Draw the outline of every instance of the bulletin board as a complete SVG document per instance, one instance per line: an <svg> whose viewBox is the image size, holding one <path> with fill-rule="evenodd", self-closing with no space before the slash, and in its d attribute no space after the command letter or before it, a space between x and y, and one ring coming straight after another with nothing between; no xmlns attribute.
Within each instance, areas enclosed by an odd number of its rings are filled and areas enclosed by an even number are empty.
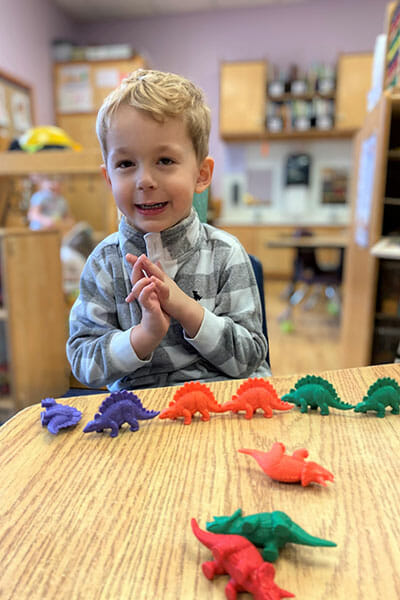
<svg viewBox="0 0 400 600"><path fill-rule="evenodd" d="M25 131L34 125L34 116L32 90L29 85L14 77L0 70L0 151L7 150L12 139L19 137Z"/></svg>

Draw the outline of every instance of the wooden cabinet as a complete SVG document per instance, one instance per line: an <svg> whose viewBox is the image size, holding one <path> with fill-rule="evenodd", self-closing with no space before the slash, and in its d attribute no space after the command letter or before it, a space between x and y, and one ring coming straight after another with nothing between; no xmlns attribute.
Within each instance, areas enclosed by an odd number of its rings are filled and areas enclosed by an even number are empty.
<svg viewBox="0 0 400 600"><path fill-rule="evenodd" d="M371 87L373 55L369 53L355 53L353 54L344 54L339 57L337 71L337 82L335 122L336 129L357 129L361 127L367 112L367 95Z"/></svg>
<svg viewBox="0 0 400 600"><path fill-rule="evenodd" d="M238 226L221 226L221 228L238 238L248 253L255 255L262 262L264 274L268 278L290 279L293 272L293 264L295 256L295 248L271 248L268 243L281 237L292 236L298 227L294 225L246 225ZM339 226L311 226L306 228L314 234L322 236L332 234L342 234L346 232L347 228ZM317 251L318 253L318 258L325 263L335 263L338 259L337 250L325 250L321 249Z"/></svg>
<svg viewBox="0 0 400 600"><path fill-rule="evenodd" d="M67 362L65 348L67 336L67 312L62 289L59 233L55 232L35 232L25 229L1 229L0 234L0 249L1 289L2 303L0 313L1 366L7 375L9 383L9 396L0 395L0 407L11 403L13 408L18 410L26 406L40 402L42 398L49 396L59 396L66 392L69 386L69 368Z"/></svg>
<svg viewBox="0 0 400 600"><path fill-rule="evenodd" d="M136 69L146 67L145 61L142 56L138 55L128 60L113 60L90 62L85 61L56 63L54 67L54 89L56 112L56 124L62 128L76 141L86 148L98 148L98 142L95 127L97 112L106 96L117 87L122 79Z"/></svg>
<svg viewBox="0 0 400 600"><path fill-rule="evenodd" d="M344 366L361 366L373 363L393 362L397 345L400 340L400 260L380 258L373 255L373 247L382 237L400 233L400 197L399 154L396 149L400 147L400 98L385 93L375 108L368 115L355 141L355 169L352 196L353 212L350 241L347 254L345 273L345 288L342 335Z"/></svg>
<svg viewBox="0 0 400 600"><path fill-rule="evenodd" d="M222 137L231 135L254 134L262 134L265 129L265 117L267 74L267 61L243 61L243 62L222 63L220 77L220 133Z"/></svg>
<svg viewBox="0 0 400 600"><path fill-rule="evenodd" d="M268 65L267 61L250 61L222 63L220 74L220 136L227 141L269 139L314 138L347 137L353 135L355 130L361 126L366 113L366 95L370 87L373 55L369 53L360 54L344 54L339 57L336 90L325 97L335 103L335 123L333 129L318 129L312 127L304 131L288 130L273 133L266 129L266 111L268 102L277 103L277 97L267 99L267 81ZM310 102L315 98L325 98L321 93L297 96L285 94L281 99L283 106L292 100L298 99Z"/></svg>

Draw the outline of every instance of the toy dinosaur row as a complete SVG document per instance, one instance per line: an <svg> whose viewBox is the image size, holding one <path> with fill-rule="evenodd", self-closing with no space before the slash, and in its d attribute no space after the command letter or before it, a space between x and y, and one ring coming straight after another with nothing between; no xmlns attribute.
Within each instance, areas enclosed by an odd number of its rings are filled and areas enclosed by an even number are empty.
<svg viewBox="0 0 400 600"><path fill-rule="evenodd" d="M231 516L214 516L214 521L207 522L206 527L207 530L215 533L220 533L241 535L245 537L256 546L263 548L262 553L264 560L271 562L276 561L279 555L279 551L287 543L293 543L311 546L316 546L333 547L337 545L333 542L316 537L309 534L298 525L285 513L281 511L277 511L261 513L245 516L242 515L242 511L239 507Z"/></svg>
<svg viewBox="0 0 400 600"><path fill-rule="evenodd" d="M240 449L239 452L252 456L258 463L266 474L273 479L282 482L292 483L300 481L302 486L306 486L314 482L326 486L326 481L334 481L334 475L320 465L314 462L305 460L309 454L305 448L298 449L290 456L285 454L285 446L282 442L277 442L272 445L271 451L267 452L249 449Z"/></svg>
<svg viewBox="0 0 400 600"><path fill-rule="evenodd" d="M354 409L358 414L360 412L365 413L372 410L377 412L377 416L381 418L385 417L385 411L386 407L391 406L393 414L399 414L400 402L400 385L393 379L388 377L384 377L376 380L369 388L366 395L360 403L358 403Z"/></svg>
<svg viewBox="0 0 400 600"><path fill-rule="evenodd" d="M214 557L214 561L207 561L202 564L202 571L208 579L213 579L216 574L229 574L230 578L224 592L229 600L236 600L238 592L250 592L256 600L280 600L280 598L289 598L295 595L281 588L274 582L275 570L272 564L264 561L256 547L244 537L239 535L217 534L200 529L196 520L192 519L191 523L193 532L200 542L210 549Z"/></svg>
<svg viewBox="0 0 400 600"><path fill-rule="evenodd" d="M122 424L129 423L131 431L137 431L139 427L138 419L143 420L152 419L158 415L160 411L150 411L144 408L139 398L131 392L127 391L119 391L111 394L105 399L99 408L99 413L95 413L94 420L88 422L83 430L85 433L94 431L101 432L107 428L111 428L111 437L116 437Z"/></svg>
<svg viewBox="0 0 400 600"><path fill-rule="evenodd" d="M221 413L230 411L237 413L242 410L246 411L245 418L250 419L258 408L263 409L265 417L272 417L274 409L286 411L294 408L289 404L281 401L271 383L261 378L250 378L241 384L236 393L229 401L222 405L218 403L208 386L199 382L188 382L178 389L168 407L160 412L160 419L184 417L184 424L191 424L193 413L200 412L203 421L208 421L210 417L210 412Z"/></svg>
<svg viewBox="0 0 400 600"><path fill-rule="evenodd" d="M289 393L282 396L282 400L296 405L300 407L302 413L306 413L308 409L308 405L312 409L320 408L321 415L329 415L329 407L344 410L349 410L355 407L350 404L341 401L333 385L322 377L313 375L308 375L299 379Z"/></svg>

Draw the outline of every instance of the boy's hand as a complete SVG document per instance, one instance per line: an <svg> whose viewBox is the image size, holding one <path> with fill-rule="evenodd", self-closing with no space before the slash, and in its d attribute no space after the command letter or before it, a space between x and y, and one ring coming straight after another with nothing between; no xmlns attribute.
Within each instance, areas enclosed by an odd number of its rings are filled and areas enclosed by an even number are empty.
<svg viewBox="0 0 400 600"><path fill-rule="evenodd" d="M142 319L140 324L136 326L131 330L130 341L138 357L143 360L150 355L152 351L156 348L167 333L170 323L170 317L161 307L155 284L151 279L143 275L143 272L139 277L138 272L139 267L136 266L138 259L132 255L127 255L126 257L129 263L134 265L132 273L131 280L133 285L132 290L126 299L129 302L136 298L140 304L142 309Z"/></svg>
<svg viewBox="0 0 400 600"><path fill-rule="evenodd" d="M195 337L201 325L204 315L204 309L199 303L185 294L172 279L165 274L160 264L155 264L148 259L144 254L136 258L132 275L132 282L133 286L132 291L127 298L127 302L136 297L137 292L136 283L138 278L143 278L145 272L154 285L158 296L161 307L168 315L172 317L180 323L190 338ZM128 262L132 263L130 257L133 255L127 255Z"/></svg>

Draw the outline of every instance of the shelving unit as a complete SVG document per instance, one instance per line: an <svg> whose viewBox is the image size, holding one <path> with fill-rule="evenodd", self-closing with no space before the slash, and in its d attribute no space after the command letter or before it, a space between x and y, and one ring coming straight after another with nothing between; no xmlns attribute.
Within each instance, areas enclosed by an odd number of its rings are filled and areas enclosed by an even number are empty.
<svg viewBox="0 0 400 600"><path fill-rule="evenodd" d="M0 410L9 409L18 410L32 404L40 402L42 398L49 396L57 397L66 392L69 386L69 369L65 352L65 345L67 337L67 312L62 289L59 234L54 231L33 232L27 229L11 229L0 229L0 261L2 304L0 311L1 351L0 363L7 366L9 386L9 394L0 396Z"/></svg>
<svg viewBox="0 0 400 600"><path fill-rule="evenodd" d="M92 148L77 152L69 150L45 151L29 154L22 152L3 152L0 156L0 204L2 213L15 186L15 179L28 176L36 173L41 174L58 175L62 177L62 193L66 197L72 214L77 221L85 221L92 227L96 238L100 239L117 229L117 212L112 195L101 173L102 156L100 150ZM9 224L4 221L3 226Z"/></svg>
<svg viewBox="0 0 400 600"><path fill-rule="evenodd" d="M373 57L371 53L341 54L338 60L337 83L336 90L324 94L318 91L304 94L284 94L280 96L269 96L267 92L269 67L267 60L253 61L229 62L221 64L220 83L220 135L226 142L301 139L351 138L362 123L366 112L366 95L370 86ZM276 132L269 131L266 126L266 117L268 104L285 103L289 101L311 101L317 98L335 103L334 118L334 127L329 129L312 127L299 131L292 127Z"/></svg>
<svg viewBox="0 0 400 600"><path fill-rule="evenodd" d="M400 179L398 173L398 164L400 141L400 97L385 92L377 105L367 116L363 126L355 139L355 161L356 168L352 194L353 212L350 242L347 252L342 338L344 367L393 362L397 345L400 339L400 260L375 256L373 248L384 236L400 234ZM374 173L372 184L365 185L369 173Z"/></svg>

